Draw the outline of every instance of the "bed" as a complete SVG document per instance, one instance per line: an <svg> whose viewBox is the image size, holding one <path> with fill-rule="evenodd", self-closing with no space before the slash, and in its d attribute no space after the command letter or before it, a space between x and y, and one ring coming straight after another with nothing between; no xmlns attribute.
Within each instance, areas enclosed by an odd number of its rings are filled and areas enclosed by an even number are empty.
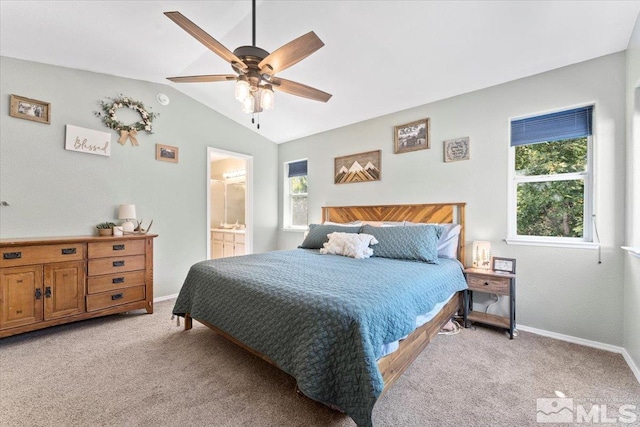
<svg viewBox="0 0 640 427"><path fill-rule="evenodd" d="M371 416L374 404L400 376L460 307L460 291L466 288L460 262L464 257L464 203L435 204L341 207L324 207L322 214L323 223L375 222L379 225L403 224L404 232L413 234L429 233L445 224L459 223L459 235L454 248L458 259L438 258L436 263L376 257L357 259L336 255L322 255L319 250L303 248L200 262L191 267L173 310L174 314L185 317L185 329L190 329L194 318L221 335L296 378L298 389L306 396L347 413L359 426L372 426ZM431 319L416 329L416 319L429 312ZM372 234L385 235L388 230L367 225ZM406 223L434 224L411 231ZM385 345L393 343L395 351L385 356Z"/></svg>

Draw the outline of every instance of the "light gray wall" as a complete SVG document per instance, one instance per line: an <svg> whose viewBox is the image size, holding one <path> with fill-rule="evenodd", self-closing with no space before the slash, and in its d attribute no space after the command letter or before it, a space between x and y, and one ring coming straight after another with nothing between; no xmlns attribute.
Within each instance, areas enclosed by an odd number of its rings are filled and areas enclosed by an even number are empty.
<svg viewBox="0 0 640 427"><path fill-rule="evenodd" d="M191 264L206 258L207 238L206 198L208 189L207 162L207 147L214 147L254 156L254 252L273 250L276 246L277 214L277 145L168 86L89 72L0 57L0 200L6 200L11 206L0 208L0 238L95 234L96 223L115 219L117 206L123 203L135 203L139 219L154 220L152 232L160 235L155 241L155 297L178 293ZM121 93L141 102L160 115L153 123L154 134L138 133L139 147L118 145L116 133L106 128L94 114L100 101ZM112 155L106 157L64 150L65 128L66 123L112 133ZM51 103L52 116L50 125L9 117L9 94L33 98ZM180 150L178 164L155 161L155 143L178 146ZM161 106L155 99L161 91L171 98L169 106Z"/></svg>
<svg viewBox="0 0 640 427"><path fill-rule="evenodd" d="M279 145L279 177L283 181L283 162L308 157L310 222L319 222L323 205L354 205L467 201L467 244L474 240L490 240L494 256L517 258L517 320L519 324L614 345L622 345L623 256L619 248L624 239L625 97L625 53L619 53L586 62L374 119ZM597 173L596 184L596 211L602 246L602 264L598 264L597 250L506 245L502 240L507 237L507 189L510 118L564 108L592 102L596 104L595 148ZM332 180L334 157L377 149L382 149L382 180L378 182L334 185ZM393 154L393 126L424 118L431 117L431 149L402 154ZM443 140L470 136L470 160L451 163L443 163ZM277 246L282 249L295 247L303 239L300 233L280 231ZM282 212L282 195L278 206Z"/></svg>
<svg viewBox="0 0 640 427"><path fill-rule="evenodd" d="M627 99L627 183L626 221L627 225L626 244L631 246L640 247L640 16L637 21L627 49L627 77L626 81ZM625 258L624 315L624 346L637 367L640 367L640 260L627 253Z"/></svg>

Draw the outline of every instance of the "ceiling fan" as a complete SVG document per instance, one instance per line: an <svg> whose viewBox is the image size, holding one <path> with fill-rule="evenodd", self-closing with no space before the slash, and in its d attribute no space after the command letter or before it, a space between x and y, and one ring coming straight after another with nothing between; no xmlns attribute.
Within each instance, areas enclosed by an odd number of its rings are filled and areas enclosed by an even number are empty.
<svg viewBox="0 0 640 427"><path fill-rule="evenodd" d="M168 80L178 83L189 83L231 81L236 81L235 93L236 99L242 103L242 112L257 113L267 109L273 108L274 94L273 89L283 92L317 101L326 102L330 99L332 95L306 85L274 76L297 63L321 48L324 44L313 31L297 38L271 53L261 48L256 46L256 0L252 1L252 45L239 47L232 52L195 24L177 11L163 13L169 18L209 49L231 64L236 74L201 75L191 76L169 77Z"/></svg>

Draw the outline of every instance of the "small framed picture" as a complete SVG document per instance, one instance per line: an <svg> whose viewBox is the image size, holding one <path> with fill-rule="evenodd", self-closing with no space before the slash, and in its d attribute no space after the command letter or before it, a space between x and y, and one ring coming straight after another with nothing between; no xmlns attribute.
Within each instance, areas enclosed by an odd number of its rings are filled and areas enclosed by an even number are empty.
<svg viewBox="0 0 640 427"><path fill-rule="evenodd" d="M430 147L430 119L426 118L417 121L394 127L394 153L396 154L431 148Z"/></svg>
<svg viewBox="0 0 640 427"><path fill-rule="evenodd" d="M516 260L510 258L492 257L492 269L494 272L515 274L516 268Z"/></svg>
<svg viewBox="0 0 640 427"><path fill-rule="evenodd" d="M469 160L469 137L463 137L444 141L444 162L451 162L465 160Z"/></svg>
<svg viewBox="0 0 640 427"><path fill-rule="evenodd" d="M177 163L179 160L179 148L177 147L159 144L156 144L156 160L171 162Z"/></svg>
<svg viewBox="0 0 640 427"><path fill-rule="evenodd" d="M50 124L51 107L50 103L44 102L11 94L10 97L10 116L23 119L49 124Z"/></svg>

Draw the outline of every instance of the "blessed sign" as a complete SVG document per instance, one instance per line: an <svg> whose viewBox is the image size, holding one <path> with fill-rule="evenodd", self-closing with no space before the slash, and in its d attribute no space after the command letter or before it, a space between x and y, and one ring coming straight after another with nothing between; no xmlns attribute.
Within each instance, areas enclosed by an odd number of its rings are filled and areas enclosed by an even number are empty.
<svg viewBox="0 0 640 427"><path fill-rule="evenodd" d="M111 138L111 134L90 129L83 128L71 125L66 125L65 150L75 151L106 156L110 156L111 146L110 147Z"/></svg>

